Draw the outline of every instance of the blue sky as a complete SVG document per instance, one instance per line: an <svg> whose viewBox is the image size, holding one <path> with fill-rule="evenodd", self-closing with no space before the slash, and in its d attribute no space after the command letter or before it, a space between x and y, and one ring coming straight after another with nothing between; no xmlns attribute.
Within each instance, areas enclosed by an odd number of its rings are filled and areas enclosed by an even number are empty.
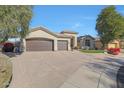
<svg viewBox="0 0 124 93"><path fill-rule="evenodd" d="M97 36L97 31L96 33L95 27L97 16L100 13L101 9L105 8L106 6L90 5L74 6L56 6L52 6L43 5L39 6L34 6L33 13L34 14L30 24L31 29L32 28L40 26L44 26L48 28L50 30L54 32L61 32L63 30L70 30L75 31L79 33L78 35L84 35L88 34L93 36ZM118 12L119 12L124 15L124 6L116 6Z"/></svg>

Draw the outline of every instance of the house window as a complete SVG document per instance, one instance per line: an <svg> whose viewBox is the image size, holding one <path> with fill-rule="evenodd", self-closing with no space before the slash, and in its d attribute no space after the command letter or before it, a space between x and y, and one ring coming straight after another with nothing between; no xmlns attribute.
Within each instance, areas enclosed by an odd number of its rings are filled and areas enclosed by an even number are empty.
<svg viewBox="0 0 124 93"><path fill-rule="evenodd" d="M85 46L90 46L90 40L85 40Z"/></svg>

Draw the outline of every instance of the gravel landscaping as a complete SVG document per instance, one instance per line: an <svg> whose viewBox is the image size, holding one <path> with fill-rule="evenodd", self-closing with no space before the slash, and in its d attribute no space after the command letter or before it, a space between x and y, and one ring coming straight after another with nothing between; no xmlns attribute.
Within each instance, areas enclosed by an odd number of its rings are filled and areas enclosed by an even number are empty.
<svg viewBox="0 0 124 93"><path fill-rule="evenodd" d="M3 88L8 86L10 82L12 74L12 65L10 61L9 62L9 58L4 55L0 54L0 88Z"/></svg>

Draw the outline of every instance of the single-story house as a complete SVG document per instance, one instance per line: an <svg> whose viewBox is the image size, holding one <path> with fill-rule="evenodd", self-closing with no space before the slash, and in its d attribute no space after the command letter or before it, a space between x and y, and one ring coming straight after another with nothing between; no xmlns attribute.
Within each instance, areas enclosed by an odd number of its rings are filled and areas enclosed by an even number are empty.
<svg viewBox="0 0 124 93"><path fill-rule="evenodd" d="M25 37L27 38L23 40L24 50L25 51L50 51L65 50L70 50L75 47L77 47L77 32L76 32L65 30L59 33L55 33L44 27L39 27L35 28L31 29L31 30L27 37Z"/></svg>
<svg viewBox="0 0 124 93"><path fill-rule="evenodd" d="M82 49L95 49L95 38L93 38L93 37L89 35L84 35L86 36L82 36L78 37L79 48L80 47Z"/></svg>
<svg viewBox="0 0 124 93"><path fill-rule="evenodd" d="M118 40L114 40L110 42L108 43L110 44L105 45L105 48L119 48L124 49L124 40L122 39ZM102 44L99 38L98 37L95 41L95 47L98 49L102 49Z"/></svg>
<svg viewBox="0 0 124 93"><path fill-rule="evenodd" d="M80 48L83 49L102 49L102 44L99 37L93 37L89 35L84 35L86 36L82 36L78 37L78 43ZM105 48L119 48L124 49L124 40L120 39L122 40L114 40L110 42L108 42L110 43L106 45Z"/></svg>

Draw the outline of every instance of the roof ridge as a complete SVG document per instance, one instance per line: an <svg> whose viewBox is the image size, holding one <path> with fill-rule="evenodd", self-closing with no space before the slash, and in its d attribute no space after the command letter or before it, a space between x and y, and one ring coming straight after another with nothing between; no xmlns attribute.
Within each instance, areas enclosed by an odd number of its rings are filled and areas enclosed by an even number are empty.
<svg viewBox="0 0 124 93"><path fill-rule="evenodd" d="M58 33L55 33L51 31L47 28L40 26L38 27L33 28L30 30L31 32L36 31L42 29L44 31L55 36L56 37L69 37L69 38L71 37L60 33L56 34ZM60 35L62 36L58 35L58 34L62 34Z"/></svg>

